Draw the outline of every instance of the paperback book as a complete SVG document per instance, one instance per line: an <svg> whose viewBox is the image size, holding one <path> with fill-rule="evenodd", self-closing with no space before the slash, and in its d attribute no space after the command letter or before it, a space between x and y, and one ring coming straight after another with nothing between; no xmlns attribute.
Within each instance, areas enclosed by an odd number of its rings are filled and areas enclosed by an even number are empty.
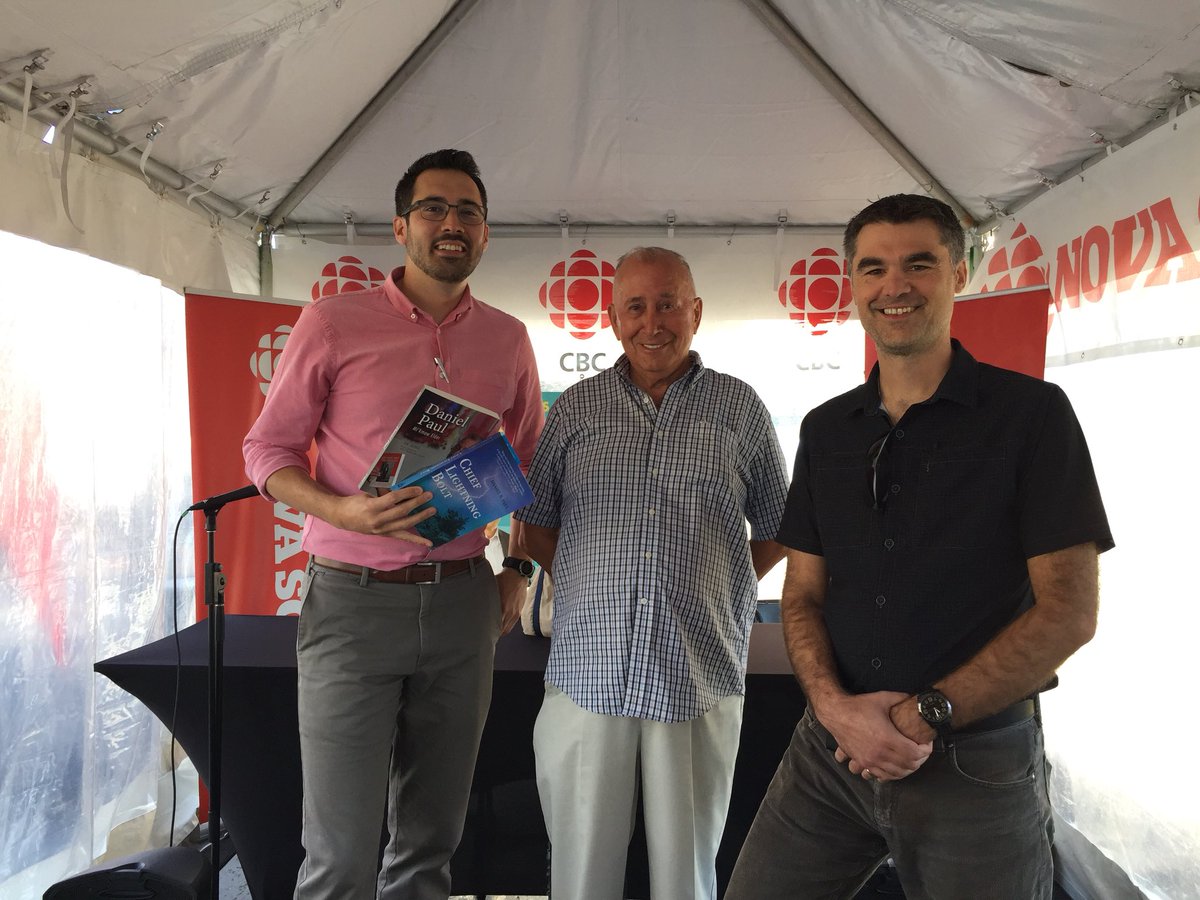
<svg viewBox="0 0 1200 900"><path fill-rule="evenodd" d="M415 526L415 530L438 547L528 504L534 499L529 485L519 467L519 459L504 435L498 432L479 443L466 448L435 465L416 473L394 487L401 488L416 484L433 494L429 504L437 510L436 514Z"/></svg>
<svg viewBox="0 0 1200 900"><path fill-rule="evenodd" d="M360 483L360 488L370 493L398 486L404 479L447 458L465 447L478 442L494 432L498 426L499 416L493 411L426 384L420 391Z"/></svg>

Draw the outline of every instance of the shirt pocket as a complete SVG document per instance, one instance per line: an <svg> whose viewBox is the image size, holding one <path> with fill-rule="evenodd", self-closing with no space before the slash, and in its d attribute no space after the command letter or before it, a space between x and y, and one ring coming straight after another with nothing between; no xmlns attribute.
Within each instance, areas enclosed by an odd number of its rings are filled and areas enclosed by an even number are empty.
<svg viewBox="0 0 1200 900"><path fill-rule="evenodd" d="M1013 480L1004 446L966 446L923 452L918 469L914 545L920 549L971 550L986 549L994 544L1000 525L1008 517L1013 497Z"/></svg>
<svg viewBox="0 0 1200 900"><path fill-rule="evenodd" d="M871 503L866 450L862 452L839 452L815 454L811 457L811 492L819 538L824 550L860 548L868 544L870 527Z"/></svg>

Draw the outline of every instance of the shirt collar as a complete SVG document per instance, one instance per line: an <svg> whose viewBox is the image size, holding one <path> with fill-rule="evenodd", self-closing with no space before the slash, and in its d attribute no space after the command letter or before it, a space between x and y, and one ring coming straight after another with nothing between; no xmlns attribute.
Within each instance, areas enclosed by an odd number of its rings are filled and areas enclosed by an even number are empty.
<svg viewBox="0 0 1200 900"><path fill-rule="evenodd" d="M428 314L414 304L400 288L398 282L406 267L400 266L391 271L383 286L388 302L405 318L416 320L422 318L432 322ZM473 309L476 302L468 286L459 302L442 321L442 326L457 321L462 318Z"/></svg>
<svg viewBox="0 0 1200 900"><path fill-rule="evenodd" d="M682 382L685 388L690 388L700 376L705 368L699 354L693 350L689 350L689 356L690 366L683 376L669 387L673 387L677 384ZM627 354L622 353L612 367L623 380L631 386L636 388L631 376L631 366Z"/></svg>
<svg viewBox="0 0 1200 900"><path fill-rule="evenodd" d="M952 356L950 366L933 395L921 404L931 405L939 400L948 400L967 407L973 407L977 404L978 382L978 363L957 339L951 338ZM868 415L883 415L879 385L879 366L877 361L859 392L859 401L852 410Z"/></svg>

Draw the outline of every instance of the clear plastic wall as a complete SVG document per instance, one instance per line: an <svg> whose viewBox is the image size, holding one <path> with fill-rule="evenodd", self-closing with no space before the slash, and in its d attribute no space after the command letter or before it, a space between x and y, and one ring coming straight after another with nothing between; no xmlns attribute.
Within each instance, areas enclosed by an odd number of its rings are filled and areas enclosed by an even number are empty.
<svg viewBox="0 0 1200 900"><path fill-rule="evenodd" d="M0 232L0 469L0 823L0 895L8 900L40 898L47 887L101 859L168 843L171 745L166 731L140 702L91 670L95 662L162 637L171 628L171 557L176 519L191 499L182 298L154 280L91 258ZM194 620L191 522L180 533L180 627ZM185 834L196 807L195 772L185 765L180 778L175 830Z"/></svg>

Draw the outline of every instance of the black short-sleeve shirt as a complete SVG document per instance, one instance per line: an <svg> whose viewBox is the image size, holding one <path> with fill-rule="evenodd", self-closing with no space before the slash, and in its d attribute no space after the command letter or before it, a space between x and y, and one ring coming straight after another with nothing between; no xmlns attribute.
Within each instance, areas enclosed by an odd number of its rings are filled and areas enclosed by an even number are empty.
<svg viewBox="0 0 1200 900"><path fill-rule="evenodd" d="M1114 545L1083 432L1065 394L1056 385L979 362L954 340L952 365L933 397L910 408L894 428L880 407L877 366L865 384L813 409L803 421L790 491L778 541L789 547L824 557L829 577L823 616L844 685L852 692L884 690L915 692L961 665L1034 601L1026 563L1027 558L1093 541L1102 553Z"/></svg>

